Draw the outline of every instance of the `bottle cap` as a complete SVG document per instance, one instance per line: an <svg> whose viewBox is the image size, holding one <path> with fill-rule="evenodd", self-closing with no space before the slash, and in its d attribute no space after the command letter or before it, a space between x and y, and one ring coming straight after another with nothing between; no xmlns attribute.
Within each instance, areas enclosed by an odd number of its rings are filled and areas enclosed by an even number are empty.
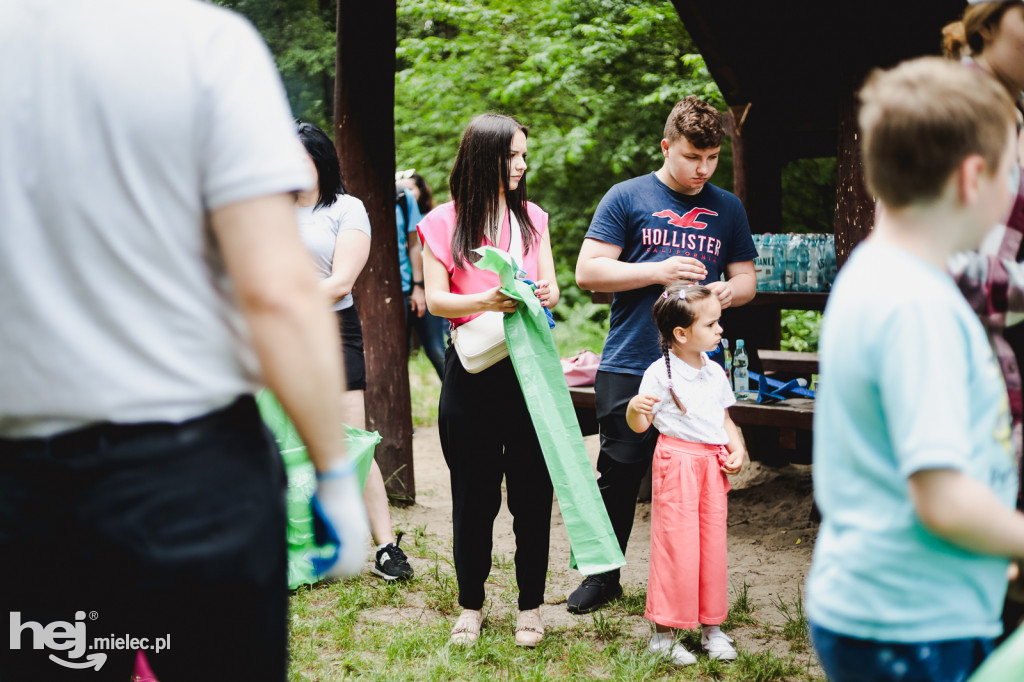
<svg viewBox="0 0 1024 682"><path fill-rule="evenodd" d="M744 340L739 338L736 342L736 347L737 349L744 348Z"/></svg>

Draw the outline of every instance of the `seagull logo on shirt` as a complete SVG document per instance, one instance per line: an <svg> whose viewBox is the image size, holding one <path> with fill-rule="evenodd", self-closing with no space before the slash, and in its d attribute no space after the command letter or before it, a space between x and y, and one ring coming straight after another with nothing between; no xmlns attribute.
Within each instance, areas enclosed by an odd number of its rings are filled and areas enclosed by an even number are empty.
<svg viewBox="0 0 1024 682"><path fill-rule="evenodd" d="M702 230L707 227L707 223L698 220L696 219L702 215L718 216L718 212L703 208L694 208L681 216L673 211L668 209L653 213L652 217L667 218L669 224L678 227Z"/></svg>

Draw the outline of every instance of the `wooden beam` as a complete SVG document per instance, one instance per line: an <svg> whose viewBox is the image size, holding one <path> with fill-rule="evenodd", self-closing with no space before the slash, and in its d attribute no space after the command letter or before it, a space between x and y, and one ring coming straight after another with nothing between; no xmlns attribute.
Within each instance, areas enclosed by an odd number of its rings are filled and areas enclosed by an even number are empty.
<svg viewBox="0 0 1024 682"><path fill-rule="evenodd" d="M731 107L727 119L727 127L732 139L734 178L734 192L744 204L752 232L759 233L784 231L785 227L781 223L781 176L783 161L776 113L756 101L742 106Z"/></svg>
<svg viewBox="0 0 1024 682"><path fill-rule="evenodd" d="M854 247L870 234L874 217L874 202L864 186L863 165L860 148L855 88L851 87L848 94L839 103L837 166L837 203L834 226L837 264L841 267Z"/></svg>
<svg viewBox="0 0 1024 682"><path fill-rule="evenodd" d="M368 430L379 430L383 439L377 447L375 458L381 468L390 497L412 502L415 498L412 450L412 425L404 307L398 263L395 199L394 73L395 69L396 0L338 0L337 56L334 111L334 136L347 189L366 205L373 231L371 252L367 264L355 285L354 293L362 320L367 370L366 413Z"/></svg>

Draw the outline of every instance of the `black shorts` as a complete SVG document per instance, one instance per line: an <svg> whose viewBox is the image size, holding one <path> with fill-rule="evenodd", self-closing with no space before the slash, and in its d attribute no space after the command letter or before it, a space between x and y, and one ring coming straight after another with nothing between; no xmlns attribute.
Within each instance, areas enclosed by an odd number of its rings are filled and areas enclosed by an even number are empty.
<svg viewBox="0 0 1024 682"><path fill-rule="evenodd" d="M361 321L355 306L336 311L341 335L341 346L347 391L360 390L366 390L366 369Z"/></svg>
<svg viewBox="0 0 1024 682"><path fill-rule="evenodd" d="M642 434L635 433L628 425L625 416L628 403L638 392L643 376L603 371L598 371L595 382L595 412L599 425L601 448L602 453L621 463L651 463L659 432L653 426Z"/></svg>

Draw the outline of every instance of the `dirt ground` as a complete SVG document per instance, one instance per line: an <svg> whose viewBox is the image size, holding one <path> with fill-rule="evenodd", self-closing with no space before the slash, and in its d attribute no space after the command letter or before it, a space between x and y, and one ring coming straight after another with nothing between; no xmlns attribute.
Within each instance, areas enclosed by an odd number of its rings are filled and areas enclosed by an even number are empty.
<svg viewBox="0 0 1024 682"><path fill-rule="evenodd" d="M790 465L775 468L748 462L741 473L730 478L734 490L729 494L729 572L731 585L749 585L749 596L757 606L754 616L761 622L781 625L785 620L773 603L781 599L791 604L797 600L810 564L817 527L811 520L812 503L810 466ZM441 546L450 543L452 530L450 487L447 468L442 455L436 427L417 427L414 439L414 471L416 490L416 505L395 511L396 523L407 528L425 526L427 534L437 537ZM549 572L543 616L548 626L573 625L575 617L568 613L564 605L567 597L580 582L581 576L569 567L569 542L556 502L553 512ZM650 536L650 503L641 503L637 505L635 523L626 556L627 564L622 571L623 585L627 592L645 588L647 580ZM515 551L511 517L504 504L495 524L493 553L511 560ZM598 449L597 435L585 438L592 464L596 461Z"/></svg>

